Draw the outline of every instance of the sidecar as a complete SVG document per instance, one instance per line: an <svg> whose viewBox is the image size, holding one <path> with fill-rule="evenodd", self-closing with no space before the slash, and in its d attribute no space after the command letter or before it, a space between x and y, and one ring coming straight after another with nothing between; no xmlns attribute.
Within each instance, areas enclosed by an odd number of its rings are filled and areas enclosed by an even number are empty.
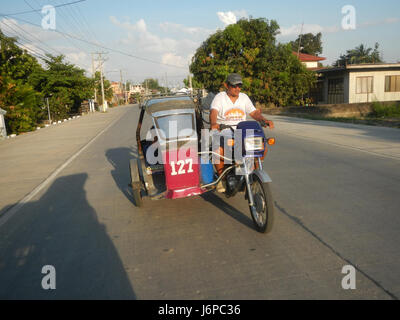
<svg viewBox="0 0 400 320"><path fill-rule="evenodd" d="M143 203L143 196L154 200L165 199L176 199L200 195L211 190L215 189L214 178L214 170L211 163L201 164L199 152L199 140L202 124L199 118L196 104L190 96L173 96L167 97L150 98L141 105L141 110L136 133L138 158L130 161L131 183L133 195L136 206L141 207ZM151 125L150 129L142 130L145 122Z"/></svg>
<svg viewBox="0 0 400 320"><path fill-rule="evenodd" d="M174 96L153 98L149 99L142 105L136 133L137 147L137 158L130 161L131 185L135 205L139 207L143 206L143 198L147 197L153 200L166 199L177 199L201 195L216 189L217 183L226 184L225 192L220 189L228 199L243 192L247 201L257 231L268 234L272 229L274 217L273 200L269 186L272 181L263 168L262 160L266 153L267 145L274 145L275 138L266 138L260 123L253 121L246 121L239 123L236 129L228 126L229 136L220 136L224 131L210 135L210 130L202 130L205 122L200 105L191 96ZM223 156L216 153L206 142L211 140L218 143L223 141L225 145L225 152ZM219 159L224 159L224 170L220 175L216 175L212 157ZM233 153L228 157L229 149Z"/></svg>

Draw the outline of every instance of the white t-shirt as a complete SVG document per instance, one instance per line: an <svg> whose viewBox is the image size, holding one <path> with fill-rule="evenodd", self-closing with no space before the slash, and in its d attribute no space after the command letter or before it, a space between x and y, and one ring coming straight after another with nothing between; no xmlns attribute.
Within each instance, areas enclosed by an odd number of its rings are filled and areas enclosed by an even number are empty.
<svg viewBox="0 0 400 320"><path fill-rule="evenodd" d="M253 113L256 109L250 99L246 94L242 93L239 94L239 97L234 104L225 91L216 95L211 105L211 110L217 110L218 112L217 123L226 125L235 126L239 123L247 120L247 114Z"/></svg>

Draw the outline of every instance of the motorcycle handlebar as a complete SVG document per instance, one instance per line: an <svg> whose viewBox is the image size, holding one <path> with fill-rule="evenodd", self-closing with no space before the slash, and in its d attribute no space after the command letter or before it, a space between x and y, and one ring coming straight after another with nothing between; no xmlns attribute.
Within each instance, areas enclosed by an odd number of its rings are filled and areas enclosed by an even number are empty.
<svg viewBox="0 0 400 320"><path fill-rule="evenodd" d="M219 125L219 130L221 131L227 129L232 129L230 130L234 131L233 127L228 125L222 124ZM262 120L263 121L258 121L258 123L259 123L261 127L266 128L268 128L270 125L266 121Z"/></svg>

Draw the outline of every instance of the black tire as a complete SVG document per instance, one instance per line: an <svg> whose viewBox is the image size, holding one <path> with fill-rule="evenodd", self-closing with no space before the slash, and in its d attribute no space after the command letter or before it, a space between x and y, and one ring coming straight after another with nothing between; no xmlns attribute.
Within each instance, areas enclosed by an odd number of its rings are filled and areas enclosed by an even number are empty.
<svg viewBox="0 0 400 320"><path fill-rule="evenodd" d="M271 232L273 227L274 221L274 210L273 199L270 188L269 183L262 183L260 179L257 175L253 175L253 182L251 186L252 191L255 204L254 209L250 206L250 213L252 217L255 227L258 232L267 234Z"/></svg>
<svg viewBox="0 0 400 320"><path fill-rule="evenodd" d="M135 206L140 208L143 207L143 201L141 193L141 184L137 161L135 160L131 160L130 163L131 184L132 188L132 193Z"/></svg>

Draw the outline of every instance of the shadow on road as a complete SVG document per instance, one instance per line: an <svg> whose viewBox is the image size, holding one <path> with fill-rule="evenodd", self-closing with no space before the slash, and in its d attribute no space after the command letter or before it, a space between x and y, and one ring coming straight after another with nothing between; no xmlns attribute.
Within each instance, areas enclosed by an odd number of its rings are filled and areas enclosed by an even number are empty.
<svg viewBox="0 0 400 320"><path fill-rule="evenodd" d="M130 178L129 164L131 159L137 159L137 153L136 149L126 148L116 148L107 150L106 155L108 161L112 164L114 168L111 172L111 174L115 182L118 187L126 197L129 200L134 204L133 196L131 189L128 185L131 183Z"/></svg>
<svg viewBox="0 0 400 320"><path fill-rule="evenodd" d="M251 219L242 212L238 210L213 193L206 193L201 196L204 200L210 203L231 217L251 229L254 229L254 225Z"/></svg>
<svg viewBox="0 0 400 320"><path fill-rule="evenodd" d="M103 224L98 221L96 212L87 201L84 186L88 178L87 174L78 174L59 178L52 184L44 195L37 201L28 203L20 209L16 215L1 228L0 233L0 299L135 299L136 297L118 253ZM41 284L44 276L41 272L44 265L53 265L56 270L56 290L43 290Z"/></svg>

